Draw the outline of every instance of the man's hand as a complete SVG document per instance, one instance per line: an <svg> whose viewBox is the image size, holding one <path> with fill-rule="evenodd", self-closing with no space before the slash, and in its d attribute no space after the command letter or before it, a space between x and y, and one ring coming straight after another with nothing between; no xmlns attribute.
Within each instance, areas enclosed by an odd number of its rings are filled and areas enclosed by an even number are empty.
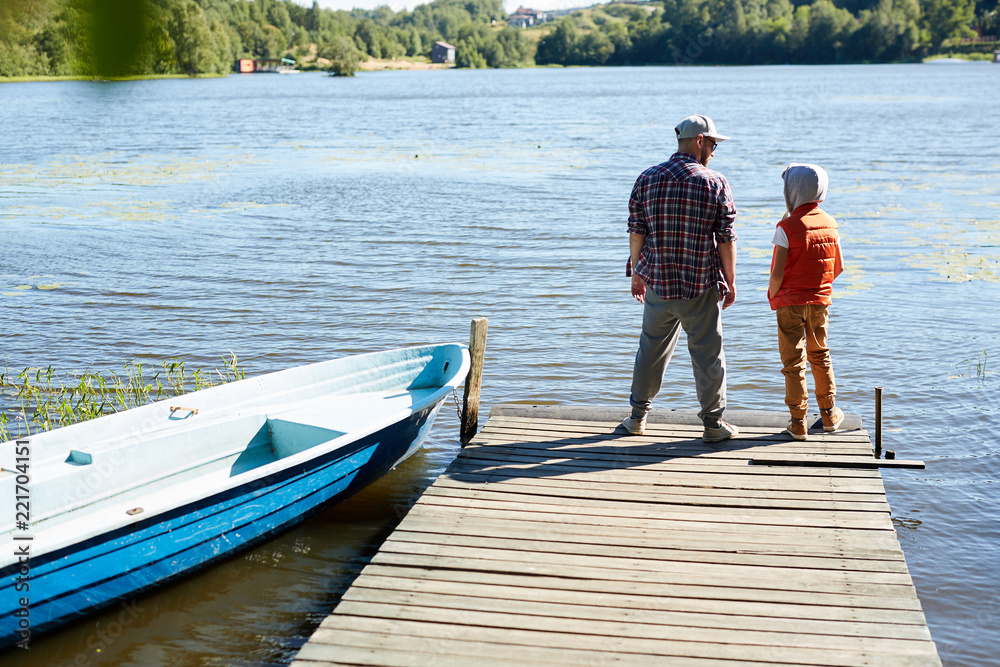
<svg viewBox="0 0 1000 667"><path fill-rule="evenodd" d="M722 309L724 310L730 306L735 302L736 296L736 291L735 286L729 286L729 292L726 296L722 298Z"/></svg>
<svg viewBox="0 0 1000 667"><path fill-rule="evenodd" d="M719 255L721 263L722 275L724 281L729 288L729 294L721 298L723 311L734 303L736 298L735 277L735 270L737 255L737 250L735 240L734 242L722 243L718 244Z"/></svg>
<svg viewBox="0 0 1000 667"><path fill-rule="evenodd" d="M637 274L633 272L631 284L631 295L640 303L644 303L646 290L646 285L642 278Z"/></svg>

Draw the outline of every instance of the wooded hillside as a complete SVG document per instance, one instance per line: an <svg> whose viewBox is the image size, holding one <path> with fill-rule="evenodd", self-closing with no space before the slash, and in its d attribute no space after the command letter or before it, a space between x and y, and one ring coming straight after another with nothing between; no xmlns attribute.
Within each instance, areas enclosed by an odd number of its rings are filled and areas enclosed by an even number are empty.
<svg viewBox="0 0 1000 667"><path fill-rule="evenodd" d="M456 46L459 67L512 67L539 64L586 65L625 64L716 64L875 62L912 59L931 53L953 50L989 50L989 43L959 44L961 39L997 34L997 0L751 0L660 0L638 4L613 3L595 6L528 30L508 27L501 0L439 0L397 13L384 6L373 10L334 11L285 0L0 0L0 76L194 74L230 72L237 58L294 58L300 66L323 66L348 74L362 58L427 57L435 40L446 41Z"/></svg>

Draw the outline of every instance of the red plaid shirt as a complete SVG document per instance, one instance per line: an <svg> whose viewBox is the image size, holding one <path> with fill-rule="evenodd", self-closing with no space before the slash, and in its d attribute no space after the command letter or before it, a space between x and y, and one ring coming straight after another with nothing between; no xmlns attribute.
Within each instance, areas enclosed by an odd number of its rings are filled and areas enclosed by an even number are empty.
<svg viewBox="0 0 1000 667"><path fill-rule="evenodd" d="M634 271L663 299L694 299L716 285L721 295L729 294L729 288L724 279L717 244L737 241L738 237L733 226L737 213L729 185L724 176L701 165L692 154L677 152L666 162L648 169L638 177L629 199L628 232L646 236ZM631 261L625 270L628 276Z"/></svg>

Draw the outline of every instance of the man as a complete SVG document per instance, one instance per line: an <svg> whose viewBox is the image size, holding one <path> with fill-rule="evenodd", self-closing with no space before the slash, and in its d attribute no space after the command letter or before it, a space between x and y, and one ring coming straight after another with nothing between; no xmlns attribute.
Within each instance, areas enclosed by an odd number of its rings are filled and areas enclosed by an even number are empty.
<svg viewBox="0 0 1000 667"><path fill-rule="evenodd" d="M644 307L642 330L635 361L630 400L632 414L621 425L631 434L642 435L652 400L659 392L665 371L676 344L681 326L687 335L706 442L718 442L735 436L739 429L721 419L726 406L726 371L720 311L735 302L736 235L733 225L737 213L729 185L722 175L707 168L718 144L729 138L718 133L712 120L703 114L686 117L675 129L678 148L668 161L648 169L637 178L629 202L630 261L633 268L631 293Z"/></svg>

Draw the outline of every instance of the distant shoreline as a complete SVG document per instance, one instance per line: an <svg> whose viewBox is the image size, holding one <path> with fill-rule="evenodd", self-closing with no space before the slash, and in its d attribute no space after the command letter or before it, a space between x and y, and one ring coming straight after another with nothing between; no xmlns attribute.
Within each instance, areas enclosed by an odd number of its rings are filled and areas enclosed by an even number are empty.
<svg viewBox="0 0 1000 667"><path fill-rule="evenodd" d="M133 75L121 77L105 77L78 75L52 76L39 75L31 76L0 77L0 83L43 82L62 81L109 82L165 79L223 78L240 73L234 72L219 74L161 74ZM458 69L454 63L432 63L428 61L399 58L395 59L380 59L370 58L366 61L359 63L357 72L398 71L418 71ZM895 64L909 64L930 63L936 61L992 62L992 58L983 57L978 54L938 54L918 60L905 60L892 63L838 63L834 65ZM549 67L584 68L593 66L583 65L566 66L554 65L539 66L518 67L513 69L535 69L541 67ZM687 65L685 66L722 67L748 67L742 64L722 65L715 63L700 65ZM302 72L326 72L326 69L303 69ZM669 67L670 65L661 63L648 65ZM835 64L823 65L810 64L813 66L827 66Z"/></svg>
<svg viewBox="0 0 1000 667"><path fill-rule="evenodd" d="M132 75L120 77L110 77L78 75L49 76L45 75L23 76L6 77L0 75L0 83L39 82L66 81L79 81L101 83L105 82L162 79L222 78L228 75L228 74L198 74L194 75L180 74L154 74Z"/></svg>
<svg viewBox="0 0 1000 667"><path fill-rule="evenodd" d="M21 76L8 77L0 76L0 84L7 83L72 81L93 82L101 83L106 82L169 79L213 78L222 78L232 75L238 75L238 72L229 72L221 74L198 74L194 75L180 74L154 74L132 75L122 77L83 75L63 75L59 76L43 75ZM395 59L380 59L370 58L366 61L359 63L357 71L401 71L424 70L443 70L456 68L455 63L433 63L426 61L399 58ZM311 68L300 70L304 72L324 72L328 70Z"/></svg>
<svg viewBox="0 0 1000 667"><path fill-rule="evenodd" d="M369 57L368 61L362 62L358 65L358 71L410 70L436 70L453 69L456 67L454 63L433 63L427 60L415 60L399 58L387 59L378 59Z"/></svg>

